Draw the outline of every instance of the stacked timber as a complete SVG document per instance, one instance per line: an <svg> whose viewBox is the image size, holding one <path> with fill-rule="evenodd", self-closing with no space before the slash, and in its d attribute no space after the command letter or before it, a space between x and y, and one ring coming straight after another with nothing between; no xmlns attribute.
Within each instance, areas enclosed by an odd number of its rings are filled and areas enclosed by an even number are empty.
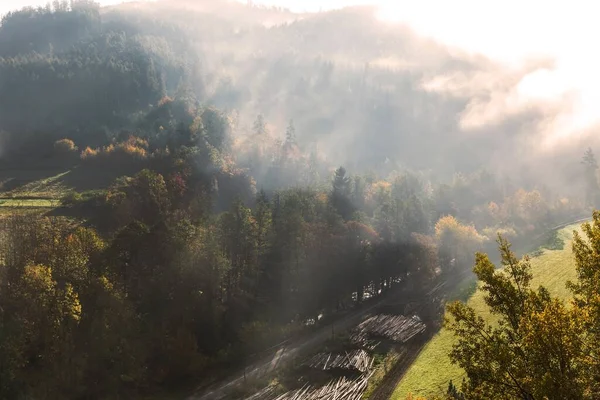
<svg viewBox="0 0 600 400"><path fill-rule="evenodd" d="M383 337L396 342L404 343L411 339L415 336L425 331L426 327L418 316L407 317L401 315L397 316L381 314L370 318L364 321L355 328L351 335L351 340L356 343L360 344L368 340L369 336Z"/></svg>
<svg viewBox="0 0 600 400"><path fill-rule="evenodd" d="M365 332L354 329L350 334L350 340L354 345L367 350L372 351L382 342L371 339Z"/></svg>
<svg viewBox="0 0 600 400"><path fill-rule="evenodd" d="M328 384L320 388L313 388L310 386L306 386L301 389L285 393L274 400L357 400L361 399L366 390L371 374L365 374L355 380L351 380L343 377L332 381Z"/></svg>
<svg viewBox="0 0 600 400"><path fill-rule="evenodd" d="M367 371L372 367L373 359L365 350L355 350L354 351L342 353L318 353L306 360L302 365L311 368L323 370L341 369L350 370L356 370L362 373Z"/></svg>
<svg viewBox="0 0 600 400"><path fill-rule="evenodd" d="M273 386L267 386L262 390L249 397L248 397L244 400L259 400L272 399L276 394L276 388Z"/></svg>

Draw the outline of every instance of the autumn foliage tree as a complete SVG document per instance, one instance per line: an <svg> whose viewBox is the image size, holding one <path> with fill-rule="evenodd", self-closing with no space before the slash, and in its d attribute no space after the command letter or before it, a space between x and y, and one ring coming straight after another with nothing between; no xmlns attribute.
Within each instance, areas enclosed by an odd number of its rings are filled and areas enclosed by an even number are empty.
<svg viewBox="0 0 600 400"><path fill-rule="evenodd" d="M435 226L435 233L438 243L440 260L442 267L446 270L450 270L458 268L462 269L472 263L475 252L481 248L485 238L478 233L474 226L461 224L454 216L446 216L439 219Z"/></svg>
<svg viewBox="0 0 600 400"><path fill-rule="evenodd" d="M54 143L54 150L56 151L57 155L62 156L69 155L73 153L76 153L78 149L74 142L70 139L66 138L58 140Z"/></svg>
<svg viewBox="0 0 600 400"><path fill-rule="evenodd" d="M600 369L598 339L600 287L598 283L600 274L600 212L594 212L593 223L583 224L584 238L575 232L573 248L578 274L578 280L569 284L575 298L570 305L554 297L543 287L531 288L532 274L529 258L517 259L510 249L510 244L500 236L498 240L503 268L497 269L485 254L478 253L474 270L481 283L485 301L496 322L489 324L470 307L460 302L449 305L446 325L458 337L451 353L451 359L465 370L468 378L462 389L468 399L595 399L600 395L599 374Z"/></svg>

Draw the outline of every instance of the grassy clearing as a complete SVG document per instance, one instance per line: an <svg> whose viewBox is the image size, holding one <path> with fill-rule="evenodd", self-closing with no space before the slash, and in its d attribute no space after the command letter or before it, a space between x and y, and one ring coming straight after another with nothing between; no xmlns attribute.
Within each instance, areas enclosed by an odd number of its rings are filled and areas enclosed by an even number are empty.
<svg viewBox="0 0 600 400"><path fill-rule="evenodd" d="M375 358L374 365L374 371L373 375L369 381L367 389L363 395L363 399L368 399L373 393L381 383L387 374L394 366L399 359L400 355L397 351L393 349L386 354L375 354L374 357Z"/></svg>
<svg viewBox="0 0 600 400"><path fill-rule="evenodd" d="M74 166L69 169L58 167L28 166L31 168L15 169L0 169L0 198L31 199L60 199L68 193L72 191L82 192L98 190L104 190L112 184L116 178L125 175L133 176L138 170L125 171L117 168L86 168L79 166Z"/></svg>
<svg viewBox="0 0 600 400"><path fill-rule="evenodd" d="M33 207L23 208L1 207L0 205L0 221L8 217L11 217L15 215L43 215L47 213L53 209L46 208L35 208Z"/></svg>
<svg viewBox="0 0 600 400"><path fill-rule="evenodd" d="M68 188L64 181L72 171L61 168L37 168L33 167L29 169L7 169L0 172L0 191L4 197L30 197L59 198Z"/></svg>
<svg viewBox="0 0 600 400"><path fill-rule="evenodd" d="M11 171L4 171L0 177L0 209L3 213L10 209L13 212L24 210L32 210L36 209L45 210L52 209L61 206L61 198L68 192L70 188L64 181L72 171L52 170L31 169L33 170Z"/></svg>
<svg viewBox="0 0 600 400"><path fill-rule="evenodd" d="M452 364L448 356L454 342L453 334L443 328L426 346L406 374L393 394L392 399L397 400L404 400L410 392L414 395L427 396L445 393L450 379L459 387L465 373L457 366ZM531 260L534 277L532 287L543 285L549 289L552 294L568 300L570 293L565 286L568 280L576 279L575 267L571 247L572 231L580 228L577 224L558 231L556 235L552 235L550 243L541 250L534 253L535 257ZM478 290L468 299L468 304L475 309L477 313L488 320L492 319L483 299L483 293Z"/></svg>
<svg viewBox="0 0 600 400"><path fill-rule="evenodd" d="M20 198L34 198L57 199L61 198L69 189L64 183L63 180L71 171L63 171L53 176L42 178L28 182L24 181L8 181L15 187L3 194L3 197Z"/></svg>
<svg viewBox="0 0 600 400"><path fill-rule="evenodd" d="M60 200L52 199L18 198L7 198L1 199L0 197L0 208L55 208L61 205Z"/></svg>

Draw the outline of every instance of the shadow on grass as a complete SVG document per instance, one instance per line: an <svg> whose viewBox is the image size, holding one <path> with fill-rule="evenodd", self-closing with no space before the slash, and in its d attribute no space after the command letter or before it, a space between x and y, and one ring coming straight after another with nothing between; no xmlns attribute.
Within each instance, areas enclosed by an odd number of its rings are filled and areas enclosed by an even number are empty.
<svg viewBox="0 0 600 400"><path fill-rule="evenodd" d="M565 245L565 241L563 237L561 237L559 230L549 232L548 234L542 236L540 239L539 245L537 249L529 253L529 257L537 257L543 254L545 250L553 250L551 251L559 250L563 250Z"/></svg>
<svg viewBox="0 0 600 400"><path fill-rule="evenodd" d="M559 235L559 231L552 231L548 236L545 244L542 245L542 249L543 248L550 250L563 250L565 245L565 240L561 237Z"/></svg>
<svg viewBox="0 0 600 400"><path fill-rule="evenodd" d="M474 275L471 275L466 278L460 282L456 286L449 295L448 300L451 301L457 301L466 302L471 296L475 294L477 287L477 281Z"/></svg>
<svg viewBox="0 0 600 400"><path fill-rule="evenodd" d="M37 181L45 180L53 177L65 171L65 169L57 167L57 168L22 169L7 169L0 172L0 191L7 192L15 190Z"/></svg>
<svg viewBox="0 0 600 400"><path fill-rule="evenodd" d="M116 178L126 175L131 174L131 171L127 171L123 169L115 168L91 168L80 166L72 169L69 173L64 175L61 180L64 185L78 191L83 191L99 189L104 189L108 187L114 182Z"/></svg>

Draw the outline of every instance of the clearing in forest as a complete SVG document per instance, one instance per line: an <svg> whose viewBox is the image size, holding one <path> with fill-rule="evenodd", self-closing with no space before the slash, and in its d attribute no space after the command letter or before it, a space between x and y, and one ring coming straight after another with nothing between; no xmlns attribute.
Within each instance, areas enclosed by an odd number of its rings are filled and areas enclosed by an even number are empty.
<svg viewBox="0 0 600 400"><path fill-rule="evenodd" d="M67 192L68 188L63 181L64 177L69 174L70 171L51 169L41 169L7 170L0 172L0 208L13 210L22 209L51 209L60 206L62 196Z"/></svg>
<svg viewBox="0 0 600 400"><path fill-rule="evenodd" d="M464 373L461 368L451 363L448 355L455 340L452 332L442 328L429 342L409 369L392 396L392 400L404 400L409 393L422 396L440 395L445 393L450 379L460 388ZM552 250L547 248L536 252L531 260L533 276L532 288L543 285L554 295L567 299L571 296L566 286L567 281L576 279L575 265L571 248L572 234L573 230L581 229L579 223L559 230L550 243ZM478 290L468 299L468 304L475 309L477 313L487 319L492 318L483 299L483 293Z"/></svg>

